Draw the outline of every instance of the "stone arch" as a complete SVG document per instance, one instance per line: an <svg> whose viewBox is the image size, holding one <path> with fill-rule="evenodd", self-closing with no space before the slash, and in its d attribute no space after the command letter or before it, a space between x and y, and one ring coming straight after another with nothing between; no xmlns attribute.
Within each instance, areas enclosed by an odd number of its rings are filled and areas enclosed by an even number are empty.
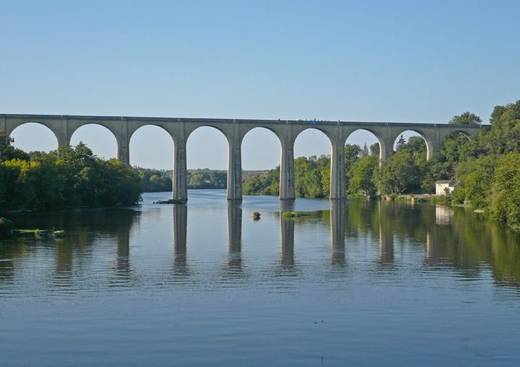
<svg viewBox="0 0 520 367"><path fill-rule="evenodd" d="M15 133L19 128L23 129L27 127L30 128L35 128L39 129L43 132L48 133L54 138L55 146L51 148L52 143L49 141L53 139L52 138L45 142L46 146L48 144L42 151L51 151L57 149L60 145L60 137L53 128L53 126L39 121L25 121L8 128L7 132L7 136L12 139L14 139L13 133ZM27 144L23 141L25 140L25 135L22 139L22 143L19 147L19 140L15 139L13 146L25 151L28 150L23 147Z"/></svg>
<svg viewBox="0 0 520 367"><path fill-rule="evenodd" d="M424 132L419 129L411 128L408 128L401 130L395 137L392 143L392 150L394 150L394 146L395 146L397 142L399 137L404 135L405 133L410 132L416 134L416 136L420 137L424 141L426 149L426 160L430 160L433 156L434 152L434 148L433 143L427 133Z"/></svg>
<svg viewBox="0 0 520 367"><path fill-rule="evenodd" d="M81 141L91 149L93 153L101 157L106 158L118 158L119 148L123 143L117 133L114 132L109 126L102 123L96 122L88 122L75 127L70 133L69 145L73 145L78 143ZM110 143L108 141L104 142L98 142L93 145L92 142L86 142L80 139L76 143L75 139L75 135L77 136L78 132L82 130L85 131L84 128L94 127L101 127L103 132L108 132L113 139L114 140ZM103 143L113 144L115 148L113 154L100 154L97 152L98 148ZM90 132L89 135L93 136L94 132ZM90 136L88 140L91 140Z"/></svg>
<svg viewBox="0 0 520 367"><path fill-rule="evenodd" d="M116 127L109 123L102 121L96 121L98 120L90 121L76 121L72 120L68 125L69 127L68 131L69 137L69 143L75 133L79 130L86 126L90 126L94 125L103 127L111 133L119 144L120 137L119 136L120 134Z"/></svg>
<svg viewBox="0 0 520 367"><path fill-rule="evenodd" d="M129 133L128 143L130 159L130 163L135 163L135 153L140 151L136 150L136 146L131 148L132 143L140 133L147 130L146 134L153 131L154 136L155 135L153 142L156 149L167 148L167 151L154 152L161 157L166 157L169 163L164 162L159 165L162 167L155 167L153 168L169 169L173 169L173 156L175 141L171 133L165 128L162 126L151 123L149 124L141 124L130 132ZM154 140L157 139L162 139L163 136L168 136L167 140L162 141ZM140 166L138 163L136 166Z"/></svg>
<svg viewBox="0 0 520 367"><path fill-rule="evenodd" d="M208 127L216 130L222 134L226 139L226 140L229 144L231 141L231 135L232 135L231 131L224 126L216 124L206 123L208 124L198 124L189 126L188 124L185 135L186 142L188 142L192 134L196 131L202 128L208 128Z"/></svg>

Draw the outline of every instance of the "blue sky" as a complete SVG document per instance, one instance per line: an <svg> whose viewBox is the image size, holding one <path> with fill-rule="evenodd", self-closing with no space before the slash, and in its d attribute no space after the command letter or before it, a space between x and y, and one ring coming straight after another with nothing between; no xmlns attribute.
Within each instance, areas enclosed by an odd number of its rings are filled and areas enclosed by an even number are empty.
<svg viewBox="0 0 520 367"><path fill-rule="evenodd" d="M0 1L0 113L38 113L202 117L279 118L446 122L455 114L470 110L487 120L494 105L512 102L520 98L519 1L165 1ZM189 167L224 168L227 154L224 138L217 132L208 128L196 132L188 145ZM131 148L133 163L164 168L171 166L171 141L158 130L146 129L139 133ZM247 137L243 159L245 168L267 168L279 163L279 152L275 137L259 129ZM110 156L115 150L111 137L89 126L74 138L89 143L99 155ZM22 127L14 133L17 144L27 149L41 149L52 142L36 128ZM329 152L328 143L320 133L310 132L296 142L296 154L320 154ZM366 141L360 134L354 142Z"/></svg>

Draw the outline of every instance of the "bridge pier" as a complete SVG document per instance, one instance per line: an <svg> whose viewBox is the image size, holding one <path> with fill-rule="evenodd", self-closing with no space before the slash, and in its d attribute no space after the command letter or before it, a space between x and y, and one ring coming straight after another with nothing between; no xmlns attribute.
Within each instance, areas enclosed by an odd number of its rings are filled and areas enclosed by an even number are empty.
<svg viewBox="0 0 520 367"><path fill-rule="evenodd" d="M127 165L130 165L129 153L130 137L128 133L128 122L126 119L122 119L119 129L114 129L117 143L118 147L118 160Z"/></svg>
<svg viewBox="0 0 520 367"><path fill-rule="evenodd" d="M69 146L70 144L70 138L68 130L68 125L66 121L62 126L62 127L58 129L54 132L58 142L58 147L60 148L64 148Z"/></svg>
<svg viewBox="0 0 520 367"><path fill-rule="evenodd" d="M227 200L242 200L242 177L241 154L241 142L239 138L234 138L229 141L228 175L227 173Z"/></svg>
<svg viewBox="0 0 520 367"><path fill-rule="evenodd" d="M345 150L344 143L341 141L332 143L331 167L330 188L330 199L345 199Z"/></svg>
<svg viewBox="0 0 520 367"><path fill-rule="evenodd" d="M394 153L393 148L394 140L390 139L386 139L381 141L380 142L380 154L379 161L380 165Z"/></svg>
<svg viewBox="0 0 520 367"><path fill-rule="evenodd" d="M439 136L435 136L430 140L425 141L425 142L427 146L427 156L426 158L428 161L432 159L435 155L439 153L442 145L442 141Z"/></svg>
<svg viewBox="0 0 520 367"><path fill-rule="evenodd" d="M294 177L295 173L294 166L294 141L286 142L282 142L281 153L280 177L279 190L279 196L281 200L291 200L295 199L295 194Z"/></svg>
<svg viewBox="0 0 520 367"><path fill-rule="evenodd" d="M182 202L186 201L188 197L187 192L187 171L186 148L186 139L177 139L174 143L174 167L172 180L173 192L173 198Z"/></svg>
<svg viewBox="0 0 520 367"><path fill-rule="evenodd" d="M128 146L129 144L125 142L123 143L118 142L118 155L117 157L119 161L120 161L126 165L130 165L129 154L129 148Z"/></svg>

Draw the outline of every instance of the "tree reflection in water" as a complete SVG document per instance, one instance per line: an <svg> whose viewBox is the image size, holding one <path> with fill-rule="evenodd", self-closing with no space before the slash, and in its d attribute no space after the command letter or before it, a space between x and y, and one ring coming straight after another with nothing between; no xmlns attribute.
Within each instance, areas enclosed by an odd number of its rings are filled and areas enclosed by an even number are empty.
<svg viewBox="0 0 520 367"><path fill-rule="evenodd" d="M349 256L349 251L360 245L360 237L377 239L379 249L373 260L383 268L391 270L400 259L403 250L412 249L420 253L418 246L423 246L424 257L421 265L431 271L451 267L467 278L480 276L483 270L490 269L497 285L520 286L520 235L486 221L462 208L453 209L428 205L411 205L393 202L357 200L343 201L331 201L331 210L316 212L313 216L294 219L284 219L280 212L272 214L279 218L280 248L277 270L297 275L295 261L298 256L298 245L295 241L295 234L301 226L309 223L328 227L330 234L330 265L343 267L356 260ZM20 215L14 218L21 228L66 228L66 238L48 241L31 238L17 238L3 241L0 247L0 284L8 284L16 278L18 271L37 266L33 263L40 255L53 260L52 284L57 287L70 286L77 276L87 277L93 263L113 268L113 285L132 285L132 227L140 222L141 211L132 209L111 209ZM175 276L191 277L189 256L190 246L187 234L188 230L203 230L204 224L200 224L202 229L188 229L188 215L192 209L184 205L176 205L161 208L155 215L163 215L169 209L173 218L173 257L170 261ZM249 243L242 243L243 210L239 203L227 203L227 214L228 256L223 268L223 279L248 278L244 271L242 247L255 246ZM293 208L293 203L284 203L280 211Z"/></svg>

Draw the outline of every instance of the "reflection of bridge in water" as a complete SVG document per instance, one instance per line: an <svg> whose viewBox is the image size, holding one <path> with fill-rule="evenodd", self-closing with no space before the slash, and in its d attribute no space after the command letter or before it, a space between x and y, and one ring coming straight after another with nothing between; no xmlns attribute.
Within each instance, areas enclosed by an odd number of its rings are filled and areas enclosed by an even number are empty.
<svg viewBox="0 0 520 367"><path fill-rule="evenodd" d="M346 265L346 236L347 220L346 203L342 200L330 200L330 214L329 218L331 265ZM242 258L242 208L235 201L229 201L227 209L228 257L228 268L237 270L241 268ZM187 273L187 257L188 247L187 240L188 206L180 204L173 205L174 266L177 273ZM286 210L294 210L294 201L282 201L279 215L280 233L280 265L287 267L295 266L295 220L285 218L280 214ZM394 230L389 223L379 220L378 227L379 255L378 260L379 264L392 264L394 260ZM436 231L427 231L424 243L426 264L435 261L440 262L441 253L434 255ZM382 205L378 205L379 218L385 214L381 212ZM128 250L121 252L124 256L128 256Z"/></svg>
<svg viewBox="0 0 520 367"><path fill-rule="evenodd" d="M280 201L280 212L268 215L268 230L279 232L267 237L279 250L279 255L266 262L276 266L276 274L295 275L314 259L308 257L309 247L315 245L305 238L297 238L302 234L307 235L318 229L321 246L328 243L328 264L334 267L342 267L348 262L370 264L371 269L400 270L392 264L415 263L423 252L421 266L439 269L449 266L470 275L480 273L483 263L490 266L496 279L512 284L520 284L518 234L508 232L499 227L484 224L479 220L460 211L430 206L405 206L382 202L350 201L330 200L330 212L323 211L302 219L285 219L280 213L284 210L294 210L293 202ZM54 259L54 287L70 287L88 271L115 274L109 283L113 286L134 284L141 277L143 260L139 253L143 248L132 232L143 214L132 210L95 211L84 214L72 213L41 217L40 227L68 228L69 236L47 248ZM147 212L147 216L173 215L165 224L165 236L170 231L172 241L164 244L160 251L165 251L175 275L197 280L201 269L200 246L195 242L190 268L190 244L187 232L197 228L188 229L188 215L190 210L198 211L197 206L191 209L185 205L176 205ZM266 263L265 259L252 259L244 256L243 250L256 242L254 238L244 243L243 229L250 231L250 221L244 221L243 215L251 209L243 209L235 201L228 201L228 206L221 212L227 217L223 240L227 243L227 256L221 265L227 280L251 277L243 258L254 268L259 263ZM16 245L0 247L0 259L13 259L8 261L0 261L0 282L30 274L22 269L28 262L20 259L42 255L30 241L18 239ZM92 253L105 260L91 263ZM298 262L299 242L302 255ZM114 247L103 245L110 242Z"/></svg>
<svg viewBox="0 0 520 367"><path fill-rule="evenodd" d="M464 215L456 216L451 208L426 206L420 210L381 202L374 203L366 202L359 208L351 201L348 206L344 200L330 200L329 216L317 216L323 225L328 221L330 232L329 241L330 265L334 267L343 267L347 263L348 243L355 244L351 249L357 258L362 243L360 235L367 236L369 242L376 245L369 250L374 259L366 259L375 266L392 270L395 262L408 261L402 258L402 246L417 246L423 249L423 265L440 269L438 265L447 265L469 274L477 274L483 262L487 262L494 270L494 276L508 284L520 284L520 276L517 271L520 260L520 251L517 246L518 236L498 228L482 226L482 222L472 223L473 218ZM238 278L244 278L242 266L243 234L243 210L236 201L228 201L227 212L227 261L223 265L226 275ZM185 205L173 205L173 269L176 276L188 277L194 274L189 269L188 217L189 207ZM297 268L295 242L295 232L299 223L292 219L285 219L281 213L286 210L294 210L294 201L281 201L278 214L280 239L278 264L282 269L293 270ZM116 272L123 286L132 273L130 223L126 218L123 226L115 234L117 249ZM64 273L63 281L67 281L74 259L72 247L68 243L64 246L57 246L57 273ZM13 270L2 268L11 264L7 263L0 267L0 279L4 276L14 276ZM401 251L395 252L395 243ZM399 217L398 213L405 213L404 217ZM463 236L470 234L469 240ZM476 247L477 238L481 241ZM493 256L489 258L491 248Z"/></svg>
<svg viewBox="0 0 520 367"><path fill-rule="evenodd" d="M239 269L242 261L241 253L242 249L242 208L233 201L229 201L227 209L228 237L228 268ZM332 265L338 265L345 264L345 202L342 200L331 201L330 220ZM174 265L177 271L183 271L187 266L187 253L188 249L187 240L187 217L188 209L186 205L178 204L173 207L174 213L173 217L174 247ZM281 213L285 210L289 210L293 209L292 202L282 202L279 218L280 226L280 264L285 267L290 267L294 265L295 222L291 219L285 219Z"/></svg>

